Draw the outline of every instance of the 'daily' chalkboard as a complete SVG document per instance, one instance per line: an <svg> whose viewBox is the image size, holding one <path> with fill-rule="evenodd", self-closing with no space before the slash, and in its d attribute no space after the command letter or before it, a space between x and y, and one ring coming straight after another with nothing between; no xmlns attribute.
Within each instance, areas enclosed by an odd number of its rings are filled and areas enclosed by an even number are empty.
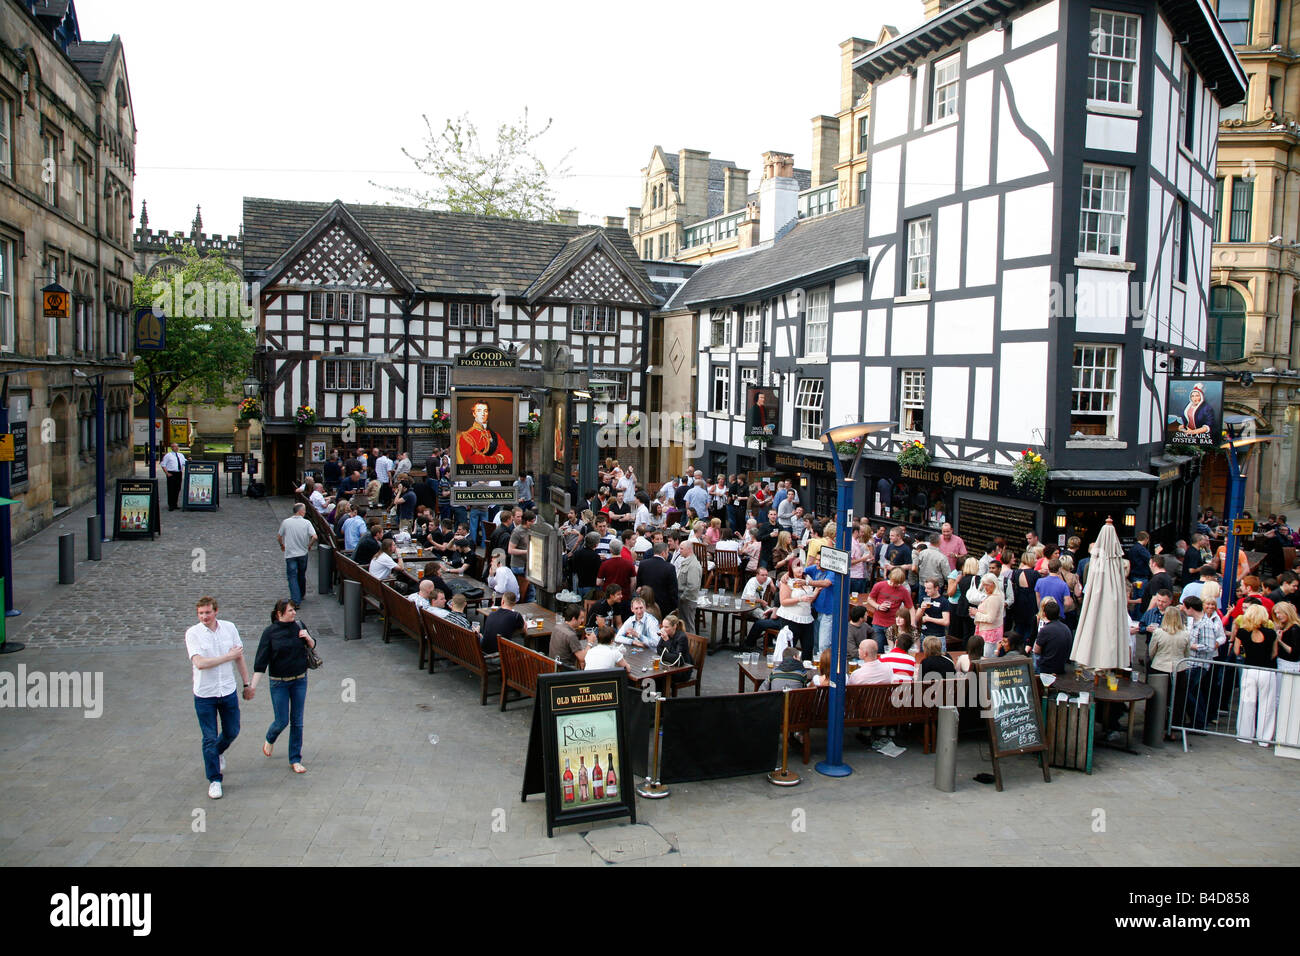
<svg viewBox="0 0 1300 956"><path fill-rule="evenodd" d="M1032 670L1032 661L1024 655L1012 654L1005 657L981 661L978 665L979 680L985 685L981 688L981 705L986 708L984 715L988 724L997 791L1002 789L999 759L1008 756L1046 751L1038 684ZM1050 781L1050 774L1046 760L1040 757L1045 780Z"/></svg>

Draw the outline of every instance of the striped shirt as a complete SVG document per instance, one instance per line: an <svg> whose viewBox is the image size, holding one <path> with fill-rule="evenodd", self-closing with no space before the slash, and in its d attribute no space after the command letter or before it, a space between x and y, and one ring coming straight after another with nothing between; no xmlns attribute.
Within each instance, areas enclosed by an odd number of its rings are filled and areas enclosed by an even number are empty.
<svg viewBox="0 0 1300 956"><path fill-rule="evenodd" d="M1212 610L1201 615L1200 620L1190 621L1190 656L1201 662L1215 660L1218 647L1227 638L1217 614ZM1192 665L1202 669L1208 669L1207 663L1199 663Z"/></svg>
<svg viewBox="0 0 1300 956"><path fill-rule="evenodd" d="M893 669L895 682L909 682L914 679L916 667L915 659L907 652L896 649L884 654L880 655L879 660Z"/></svg>

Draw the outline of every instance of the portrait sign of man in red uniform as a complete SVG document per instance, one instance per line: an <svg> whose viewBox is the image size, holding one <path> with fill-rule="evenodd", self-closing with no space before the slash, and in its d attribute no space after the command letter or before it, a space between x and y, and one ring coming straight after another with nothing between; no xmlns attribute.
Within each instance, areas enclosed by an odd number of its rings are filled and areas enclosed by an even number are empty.
<svg viewBox="0 0 1300 956"><path fill-rule="evenodd" d="M515 466L512 444L516 429L516 396L476 395L458 395L455 405L456 412L454 454L456 475L460 478L496 478L513 477Z"/></svg>

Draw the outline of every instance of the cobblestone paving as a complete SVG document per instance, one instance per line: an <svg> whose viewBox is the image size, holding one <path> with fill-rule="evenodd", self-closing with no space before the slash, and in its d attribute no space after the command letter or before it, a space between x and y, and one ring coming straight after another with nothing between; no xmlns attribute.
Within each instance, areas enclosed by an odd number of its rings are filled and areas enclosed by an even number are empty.
<svg viewBox="0 0 1300 956"><path fill-rule="evenodd" d="M402 637L385 646L372 616L361 641L342 642L342 612L334 598L316 596L314 561L303 616L320 639L326 666L311 676L302 777L289 772L283 736L270 761L258 748L272 709L265 691L242 705L242 733L230 752L223 800L207 799L183 639L197 595L211 592L240 629L250 660L272 604L287 587L274 530L289 503L235 499L216 513L163 513L165 535L157 541L106 545L102 563L79 563L74 587L57 586L57 527L17 549L15 586L22 617L10 619L9 639L27 642L27 650L0 658L0 671L82 671L103 673L104 715L88 720L76 709L5 709L0 718L0 865L323 865L514 864L537 865L1044 864L1219 865L1300 863L1300 834L1272 822L1296 805L1300 764L1233 741L1197 740L1189 755L1171 747L1135 755L1102 751L1093 776L1058 770L1046 785L1028 757L1006 761L1002 795L970 779L987 766L974 739L959 747L957 793L933 790L933 760L913 741L893 760L849 742L845 756L856 772L846 780L829 780L796 763L803 785L776 789L761 776L674 786L669 800L638 803L638 828L609 822L585 832L569 827L546 839L542 799L518 800L530 705L479 707L476 681L451 669L431 676L416 669L416 647ZM705 665L706 693L733 692L735 662L723 651ZM1232 831L1217 831L1206 807L1234 807ZM84 511L64 519L84 552ZM207 571L193 570L195 547L203 548ZM897 822L889 827L872 827L884 814Z"/></svg>

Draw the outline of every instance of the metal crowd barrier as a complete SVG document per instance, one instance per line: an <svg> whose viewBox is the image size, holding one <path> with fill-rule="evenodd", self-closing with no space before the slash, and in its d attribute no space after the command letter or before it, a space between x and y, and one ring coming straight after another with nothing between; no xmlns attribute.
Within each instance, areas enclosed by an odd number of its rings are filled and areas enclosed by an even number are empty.
<svg viewBox="0 0 1300 956"><path fill-rule="evenodd" d="M1167 727L1170 734L1181 733L1183 750L1188 751L1188 734L1233 738L1297 751L1286 756L1300 756L1300 674L1224 661L1184 658L1176 666L1170 690ZM1243 712L1242 699L1247 701L1247 712Z"/></svg>

